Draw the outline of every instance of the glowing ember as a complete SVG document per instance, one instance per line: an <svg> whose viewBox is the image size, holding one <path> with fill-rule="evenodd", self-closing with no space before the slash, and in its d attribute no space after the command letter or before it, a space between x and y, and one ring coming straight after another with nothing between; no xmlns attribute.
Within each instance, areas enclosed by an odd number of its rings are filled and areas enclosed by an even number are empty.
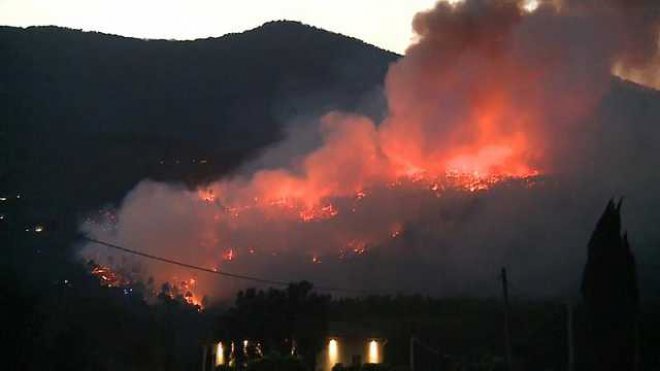
<svg viewBox="0 0 660 371"><path fill-rule="evenodd" d="M222 255L222 260L226 261L230 261L234 260L235 256L235 254L234 249L230 248L224 251Z"/></svg>
<svg viewBox="0 0 660 371"><path fill-rule="evenodd" d="M193 277L189 279L181 282L179 286L176 289L181 292L184 292L183 296L183 300L187 303L196 307L199 309L203 309L202 299L196 295L194 293L196 289L196 281Z"/></svg>
<svg viewBox="0 0 660 371"><path fill-rule="evenodd" d="M337 209L331 204L328 204L320 208L310 208L299 212L300 217L303 222L307 222L315 220L320 220L329 219L335 217L338 213Z"/></svg>
<svg viewBox="0 0 660 371"><path fill-rule="evenodd" d="M217 199L216 198L212 189L199 189L198 192L200 199L206 202L213 202Z"/></svg>
<svg viewBox="0 0 660 371"><path fill-rule="evenodd" d="M92 264L90 268L91 268L90 273L99 279L102 286L111 287L115 287L124 286L130 284L130 282L119 274L114 271L109 267L98 264Z"/></svg>
<svg viewBox="0 0 660 371"><path fill-rule="evenodd" d="M347 249L352 252L359 255L366 253L367 249L367 243L364 241L356 240L352 240L347 243Z"/></svg>
<svg viewBox="0 0 660 371"><path fill-rule="evenodd" d="M400 237L403 231L403 229L402 225L398 224L395 224L392 228L391 230L390 237L394 239Z"/></svg>

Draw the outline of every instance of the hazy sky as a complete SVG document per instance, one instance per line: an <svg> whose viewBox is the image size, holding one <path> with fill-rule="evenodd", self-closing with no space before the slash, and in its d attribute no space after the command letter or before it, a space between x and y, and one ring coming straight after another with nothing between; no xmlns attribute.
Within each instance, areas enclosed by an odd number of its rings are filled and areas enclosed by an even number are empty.
<svg viewBox="0 0 660 371"><path fill-rule="evenodd" d="M358 38L386 49L402 53L411 40L411 19L416 12L432 7L436 0L240 0L236 1L222 0L0 0L0 24L14 26L55 25L144 38L189 39L221 35L253 28L267 21L280 19L297 20L322 28Z"/></svg>

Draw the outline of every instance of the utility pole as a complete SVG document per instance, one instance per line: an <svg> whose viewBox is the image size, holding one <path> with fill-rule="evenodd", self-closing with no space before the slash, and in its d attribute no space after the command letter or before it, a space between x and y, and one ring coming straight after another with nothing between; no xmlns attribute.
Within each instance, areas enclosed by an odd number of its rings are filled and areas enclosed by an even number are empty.
<svg viewBox="0 0 660 371"><path fill-rule="evenodd" d="M567 371L574 371L575 367L574 337L573 327L573 310L571 302L567 301L566 305L567 319L567 336L568 356L568 360Z"/></svg>
<svg viewBox="0 0 660 371"><path fill-rule="evenodd" d="M414 347L415 337L413 336L411 336L410 341L409 348L410 356L409 354L410 371L414 371L415 367L414 356Z"/></svg>
<svg viewBox="0 0 660 371"><path fill-rule="evenodd" d="M501 271L502 289L504 305L504 323L505 343L505 347L507 367L509 371L513 371L512 364L512 356L510 335L509 314L508 282L507 277L506 268L502 267Z"/></svg>
<svg viewBox="0 0 660 371"><path fill-rule="evenodd" d="M207 363L208 363L207 359L208 353L208 345L206 344L205 343L202 347L202 371L206 371L207 367Z"/></svg>

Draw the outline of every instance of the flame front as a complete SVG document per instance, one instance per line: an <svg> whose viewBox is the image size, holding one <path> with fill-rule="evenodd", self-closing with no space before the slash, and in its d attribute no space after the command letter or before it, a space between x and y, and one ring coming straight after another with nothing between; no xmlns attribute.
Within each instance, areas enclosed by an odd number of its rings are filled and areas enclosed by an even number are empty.
<svg viewBox="0 0 660 371"><path fill-rule="evenodd" d="M173 276L163 288L159 291L152 287L147 289L151 291L142 294L147 294L147 298L152 298L160 295L164 295L172 300L178 300L200 310L204 308L203 298L197 292L197 280L193 278L183 280L179 280ZM126 295L132 293L134 284L140 279L132 278L130 274L125 274L119 271L114 270L109 266L91 262L89 266L89 270L90 274L96 277L101 285L110 288L123 288ZM175 282L171 285L169 282Z"/></svg>

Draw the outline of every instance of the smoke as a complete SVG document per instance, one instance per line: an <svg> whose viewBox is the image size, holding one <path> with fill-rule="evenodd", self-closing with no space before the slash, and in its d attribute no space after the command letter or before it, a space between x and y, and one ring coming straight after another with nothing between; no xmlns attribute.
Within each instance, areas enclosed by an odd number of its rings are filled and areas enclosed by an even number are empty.
<svg viewBox="0 0 660 371"><path fill-rule="evenodd" d="M594 222L608 198L623 194L630 197L624 208L624 225L629 221L633 250L638 242L641 256L653 256L652 248L660 239L651 224L658 216L660 201L652 189L660 178L654 171L660 163L655 144L659 138L660 96L651 92L625 93L632 89L612 79L611 72L617 65L624 69L645 68L657 57L659 15L649 1L544 1L532 11L525 1L468 0L459 4L439 3L433 9L418 14L412 22L419 39L389 70L385 84L389 112L382 123L351 113L331 112L321 118L318 130L321 144L302 153L296 148L307 148L318 138L307 130L290 130L288 138L232 178L223 179L194 191L146 180L130 192L111 218L90 218L80 228L96 238L200 266L285 281L307 279L321 285L383 292L410 291L434 294L494 294L498 267L509 265L514 284L527 293L554 295L573 292L586 252L586 243ZM153 277L156 282L182 282L194 278L199 292L221 299L250 283L220 278L156 262L142 261L137 266L89 244L80 253L120 269L130 266L140 278Z"/></svg>

